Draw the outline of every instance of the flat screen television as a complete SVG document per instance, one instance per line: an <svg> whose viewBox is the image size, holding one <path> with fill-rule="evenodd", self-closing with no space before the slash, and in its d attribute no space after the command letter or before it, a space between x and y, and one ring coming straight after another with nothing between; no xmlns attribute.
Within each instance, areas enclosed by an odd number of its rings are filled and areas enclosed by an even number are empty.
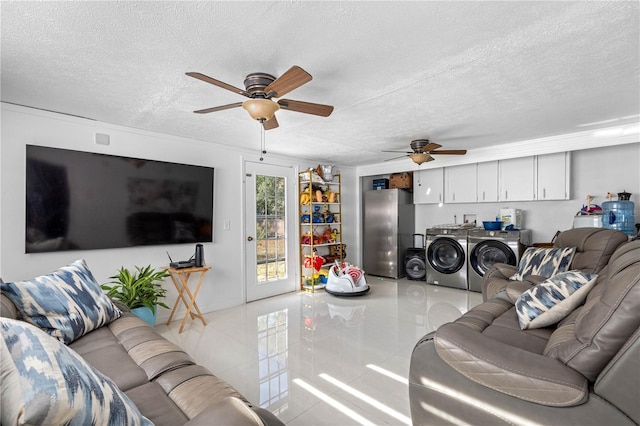
<svg viewBox="0 0 640 426"><path fill-rule="evenodd" d="M149 245L211 242L213 237L214 168L181 164L31 145L26 146L26 216L25 253L116 248Z"/></svg>

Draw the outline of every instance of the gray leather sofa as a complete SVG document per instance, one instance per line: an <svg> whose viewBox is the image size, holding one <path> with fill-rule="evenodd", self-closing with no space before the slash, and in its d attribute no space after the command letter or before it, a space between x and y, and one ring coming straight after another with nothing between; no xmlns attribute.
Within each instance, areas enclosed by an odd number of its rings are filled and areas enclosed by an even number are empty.
<svg viewBox="0 0 640 426"><path fill-rule="evenodd" d="M415 347L411 357L409 391L412 420L417 425L467 424L476 425L520 424L569 425L632 425L640 423L640 240L619 244L613 253L607 255L605 250L593 258L595 270L600 266L600 260L607 259L584 302L558 323L542 328L521 330L513 300L516 290L499 292L452 323L443 324L437 331L422 338ZM576 243L593 238L595 233L589 230L573 231L559 237L559 244ZM573 261L581 267L588 266L580 263L588 258L576 257ZM601 233L604 245L608 248L612 240Z"/></svg>
<svg viewBox="0 0 640 426"><path fill-rule="evenodd" d="M588 273L598 273L606 266L610 257L617 247L628 240L628 236L622 232L601 228L576 228L560 233L552 246L555 248L576 247L576 253L572 261L571 267ZM523 281L513 281L509 279L517 270L517 266L505 264L496 264L484 275L482 292L484 301L493 297L498 293L504 290L511 292L514 300L519 294L533 286L544 281L545 277L530 275Z"/></svg>
<svg viewBox="0 0 640 426"><path fill-rule="evenodd" d="M117 305L124 314L116 320L81 337L68 346L91 365L108 377L131 399L143 415L157 425L175 426L180 425L283 425L274 415L266 410L253 406L231 386L194 361L187 353L155 332L148 324L132 314L122 304ZM1 316L20 320L15 305L2 293Z"/></svg>

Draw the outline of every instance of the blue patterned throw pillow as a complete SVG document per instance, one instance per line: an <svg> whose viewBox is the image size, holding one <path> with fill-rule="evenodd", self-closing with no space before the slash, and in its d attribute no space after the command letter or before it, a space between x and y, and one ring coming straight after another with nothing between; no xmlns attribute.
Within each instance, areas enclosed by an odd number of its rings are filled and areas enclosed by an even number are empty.
<svg viewBox="0 0 640 426"><path fill-rule="evenodd" d="M0 284L0 289L16 306L25 320L39 327L52 336L68 344L87 333L102 326L118 318L121 314L93 277L84 260L79 260L48 275L42 276L29 281L8 282Z"/></svg>
<svg viewBox="0 0 640 426"><path fill-rule="evenodd" d="M2 335L0 342L1 378L1 420L3 425L136 425L153 425L150 421L142 415L130 399L108 378L89 365L78 355L66 346L37 328L22 321L5 318L0 318L0 328Z"/></svg>
<svg viewBox="0 0 640 426"><path fill-rule="evenodd" d="M580 271L568 271L554 276L535 286L521 294L516 301L515 305L521 329L528 329L544 327L558 322L569 314L584 301L590 290L596 284L597 274L587 274Z"/></svg>
<svg viewBox="0 0 640 426"><path fill-rule="evenodd" d="M526 249L522 257L519 262L518 271L509 279L517 281L522 281L530 275L536 275L548 278L560 273L568 270L576 251L576 247L558 248L539 248L531 247Z"/></svg>

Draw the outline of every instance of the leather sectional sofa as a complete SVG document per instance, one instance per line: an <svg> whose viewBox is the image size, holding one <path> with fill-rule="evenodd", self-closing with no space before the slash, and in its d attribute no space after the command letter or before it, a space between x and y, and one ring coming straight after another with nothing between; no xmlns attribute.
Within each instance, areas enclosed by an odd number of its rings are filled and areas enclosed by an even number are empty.
<svg viewBox="0 0 640 426"><path fill-rule="evenodd" d="M274 415L266 410L253 406L231 386L194 361L187 353L155 332L147 323L132 314L122 304L115 304L123 312L119 318L82 336L67 346L93 367L113 381L137 407L141 414L156 425L283 425ZM4 318L20 319L20 315L12 301L2 293L1 298L1 313ZM7 388L3 387L3 408L10 395L6 395ZM109 424L115 424L113 417L109 417Z"/></svg>
<svg viewBox="0 0 640 426"><path fill-rule="evenodd" d="M617 247L628 240L628 236L621 232L616 232L602 228L577 228L560 233L554 243L555 248L575 247L576 251L571 264L571 268L590 273L599 273L607 264L611 256ZM510 279L516 272L518 267L506 264L497 264L484 275L482 292L484 302L504 290L512 293L512 299L516 298L524 291L544 281L546 277L532 274L522 281L515 281Z"/></svg>
<svg viewBox="0 0 640 426"><path fill-rule="evenodd" d="M529 277L523 281L508 280L515 269L498 264L485 278L485 301L470 310L454 322L445 324L421 339L414 348L410 366L409 391L412 420L417 425L469 424L474 425L522 424L569 425L637 425L640 421L640 240L630 241L620 232L595 228L580 228L563 232L555 242L555 248L571 246L577 247L570 268L588 270L587 276L595 272L584 302L571 310L560 322L537 328L522 328L519 316L522 298L529 289L535 291L546 279L539 277Z"/></svg>

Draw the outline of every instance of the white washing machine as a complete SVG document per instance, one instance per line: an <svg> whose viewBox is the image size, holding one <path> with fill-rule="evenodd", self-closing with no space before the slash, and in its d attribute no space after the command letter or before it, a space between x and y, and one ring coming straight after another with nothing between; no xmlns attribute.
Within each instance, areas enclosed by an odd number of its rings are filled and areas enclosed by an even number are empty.
<svg viewBox="0 0 640 426"><path fill-rule="evenodd" d="M522 248L531 244L531 230L490 231L482 229L473 229L468 231L468 276L469 290L481 292L484 274L496 263L503 263L515 266L518 264Z"/></svg>
<svg viewBox="0 0 640 426"><path fill-rule="evenodd" d="M459 226L453 225L432 228L426 230L426 278L427 284L431 284L461 289L468 289L467 276L467 237L468 229L464 229Z"/></svg>

